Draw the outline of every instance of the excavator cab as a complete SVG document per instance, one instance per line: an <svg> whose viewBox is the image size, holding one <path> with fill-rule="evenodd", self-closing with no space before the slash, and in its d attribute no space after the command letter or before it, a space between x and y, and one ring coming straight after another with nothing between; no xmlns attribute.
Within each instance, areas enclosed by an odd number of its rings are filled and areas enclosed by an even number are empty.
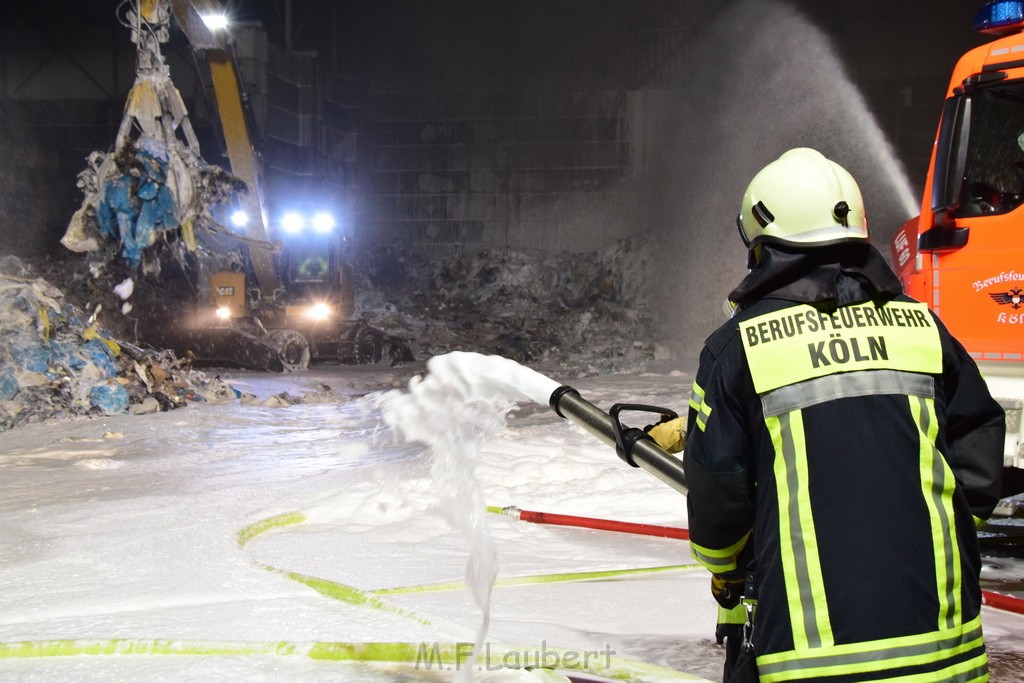
<svg viewBox="0 0 1024 683"><path fill-rule="evenodd" d="M354 294L343 287L348 281L341 255L343 239L338 230L333 214L327 211L301 212L293 210L285 213L275 226L275 234L280 236L280 251L277 256L278 268L281 279L280 301L284 307L284 323L297 328L336 326L350 319L354 311Z"/></svg>
<svg viewBox="0 0 1024 683"><path fill-rule="evenodd" d="M305 216L296 212L287 213L281 221L283 237L280 258L284 294L289 318L305 316L313 323L351 319L355 309L349 269L343 258L342 249L344 238L338 230L332 214L322 211Z"/></svg>

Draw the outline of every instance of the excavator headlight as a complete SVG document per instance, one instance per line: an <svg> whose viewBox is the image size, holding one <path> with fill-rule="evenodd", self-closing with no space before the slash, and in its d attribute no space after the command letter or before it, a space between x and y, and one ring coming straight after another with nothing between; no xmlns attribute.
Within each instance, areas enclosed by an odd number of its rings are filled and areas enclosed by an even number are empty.
<svg viewBox="0 0 1024 683"><path fill-rule="evenodd" d="M231 311L229 307L225 306L221 306L216 309L215 314L220 320L227 320L231 318Z"/></svg>
<svg viewBox="0 0 1024 683"><path fill-rule="evenodd" d="M306 312L307 317L317 321L324 321L330 318L332 311L329 305L321 302L311 305Z"/></svg>
<svg viewBox="0 0 1024 683"><path fill-rule="evenodd" d="M284 231L289 234L298 234L305 228L305 221L302 215L296 212L289 212L282 217L281 226Z"/></svg>
<svg viewBox="0 0 1024 683"><path fill-rule="evenodd" d="M248 222L248 215L245 211L237 210L232 213L231 218L231 223L236 227L240 228L245 226Z"/></svg>
<svg viewBox="0 0 1024 683"><path fill-rule="evenodd" d="M335 226L335 219L331 214L324 212L319 212L313 218L313 227L317 233L324 234L331 232Z"/></svg>
<svg viewBox="0 0 1024 683"><path fill-rule="evenodd" d="M1008 35L1024 27L1024 0L992 0L979 10L974 21L973 27L976 31L998 35Z"/></svg>

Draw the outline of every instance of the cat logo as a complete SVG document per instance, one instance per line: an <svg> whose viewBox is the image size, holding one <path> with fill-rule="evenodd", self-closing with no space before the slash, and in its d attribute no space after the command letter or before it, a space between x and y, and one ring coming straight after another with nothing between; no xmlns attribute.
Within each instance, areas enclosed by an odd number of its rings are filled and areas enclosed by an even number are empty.
<svg viewBox="0 0 1024 683"><path fill-rule="evenodd" d="M219 296L228 297L234 296L235 292L235 287L231 286L217 286L217 292Z"/></svg>
<svg viewBox="0 0 1024 683"><path fill-rule="evenodd" d="M1020 309L1024 300L1024 292L1020 289L1012 289L1007 292L999 293L990 293L989 295L998 305L1009 305L1015 309Z"/></svg>

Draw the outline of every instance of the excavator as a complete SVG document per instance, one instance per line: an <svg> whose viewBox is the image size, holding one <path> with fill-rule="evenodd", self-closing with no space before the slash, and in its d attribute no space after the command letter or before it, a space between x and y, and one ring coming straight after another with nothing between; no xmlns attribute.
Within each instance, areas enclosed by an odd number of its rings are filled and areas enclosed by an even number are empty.
<svg viewBox="0 0 1024 683"><path fill-rule="evenodd" d="M137 51L136 76L112 153L94 152L78 181L86 196L61 242L72 251L91 253L94 271L139 272L150 280L175 277L187 281L188 306L175 307L162 295L150 298L141 331L145 342L167 346L202 363L281 371L302 369L315 361L377 363L387 354L396 362L413 359L406 343L354 317L353 279L329 214L286 216L278 230L270 228L260 155L254 142L254 122L226 29L214 19L225 16L218 0L126 0L120 5ZM204 161L182 97L172 82L160 45L168 41L172 19L187 37L196 55L206 64L231 173ZM125 301L121 312L131 310L131 302Z"/></svg>
<svg viewBox="0 0 1024 683"><path fill-rule="evenodd" d="M1024 155L1024 0L991 0L977 14L973 28L998 39L968 51L959 60L952 73L942 108L919 214L900 227L891 241L891 258L908 294L930 306L979 364L992 393L1006 411L1004 463L1004 497L1024 491L1024 430L1021 419L1024 402Z"/></svg>

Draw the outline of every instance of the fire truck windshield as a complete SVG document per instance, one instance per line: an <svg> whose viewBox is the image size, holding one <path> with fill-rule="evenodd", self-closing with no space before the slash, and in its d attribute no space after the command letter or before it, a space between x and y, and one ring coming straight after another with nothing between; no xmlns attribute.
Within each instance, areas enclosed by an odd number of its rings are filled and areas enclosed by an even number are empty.
<svg viewBox="0 0 1024 683"><path fill-rule="evenodd" d="M962 109L963 115L952 128L950 138L946 144L957 146L955 141L967 140L966 148L962 153L952 149L951 158L960 160L963 165L962 182L958 189L959 201L953 216L965 217L1008 213L1024 202L1024 83L1018 82L976 89L970 96L968 106Z"/></svg>

